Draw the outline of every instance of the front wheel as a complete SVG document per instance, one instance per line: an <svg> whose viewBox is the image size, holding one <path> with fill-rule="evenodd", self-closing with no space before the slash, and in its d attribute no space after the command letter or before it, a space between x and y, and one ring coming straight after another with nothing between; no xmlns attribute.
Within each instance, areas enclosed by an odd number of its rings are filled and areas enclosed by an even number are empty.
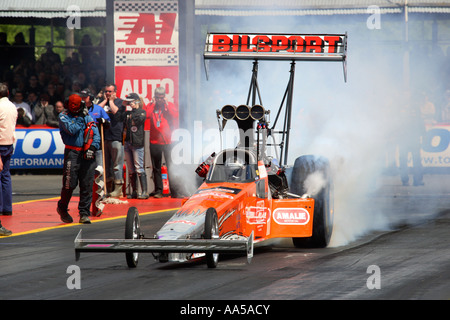
<svg viewBox="0 0 450 320"><path fill-rule="evenodd" d="M204 234L204 239L219 239L219 234L218 219L216 211L214 208L209 208L206 213L205 219ZM219 257L219 253L206 253L206 260L208 268L216 268L218 264Z"/></svg>
<svg viewBox="0 0 450 320"><path fill-rule="evenodd" d="M136 207L130 207L127 214L125 230L125 239L139 239L141 234L140 225L140 221L138 211ZM139 255L139 253L135 252L125 252L128 267L133 268L137 267Z"/></svg>

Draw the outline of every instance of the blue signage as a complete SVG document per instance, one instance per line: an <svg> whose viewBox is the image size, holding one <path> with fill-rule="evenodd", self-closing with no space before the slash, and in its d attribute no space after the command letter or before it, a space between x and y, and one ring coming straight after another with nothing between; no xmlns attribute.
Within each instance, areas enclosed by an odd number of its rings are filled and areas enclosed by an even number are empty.
<svg viewBox="0 0 450 320"><path fill-rule="evenodd" d="M60 135L59 128L55 128L44 126L33 126L31 127L16 127L15 133L16 139L14 147L14 153L11 159L10 169L42 169L63 168L64 151L65 147Z"/></svg>

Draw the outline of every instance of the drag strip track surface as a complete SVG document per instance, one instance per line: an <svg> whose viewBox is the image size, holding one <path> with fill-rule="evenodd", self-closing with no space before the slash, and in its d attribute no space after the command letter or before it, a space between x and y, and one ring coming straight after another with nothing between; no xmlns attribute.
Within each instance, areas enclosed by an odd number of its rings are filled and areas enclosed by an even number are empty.
<svg viewBox="0 0 450 320"><path fill-rule="evenodd" d="M216 300L225 299L238 300L347 299L450 299L450 283L448 275L450 268L450 251L449 242L450 211L442 211L434 219L388 231L369 234L345 246L325 249L294 249L289 241L282 241L266 247L257 248L251 264L246 264L246 258L239 256L223 257L216 269L208 269L203 261L162 264L154 260L151 254L140 254L139 266L135 270L127 267L124 253L82 253L79 261L75 261L74 246L73 242L79 230L83 228L83 238L123 238L125 218L88 225L77 225L38 233L0 239L0 279L2 287L8 290L0 290L0 299L141 299ZM170 216L172 212L141 215L141 226L146 236L150 236L158 230ZM74 270L79 270L79 289L73 286Z"/></svg>

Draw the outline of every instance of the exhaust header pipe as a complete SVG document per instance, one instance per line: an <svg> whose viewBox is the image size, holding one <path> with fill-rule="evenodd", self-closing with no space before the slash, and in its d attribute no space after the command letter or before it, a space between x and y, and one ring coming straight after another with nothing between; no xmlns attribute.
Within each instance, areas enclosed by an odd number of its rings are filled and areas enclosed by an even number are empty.
<svg viewBox="0 0 450 320"><path fill-rule="evenodd" d="M232 120L232 119L245 121L249 118L256 120L262 120L266 112L264 108L260 105L255 105L251 107L246 105L240 105L236 107L232 105L226 105L221 109L220 113L225 120Z"/></svg>
<svg viewBox="0 0 450 320"><path fill-rule="evenodd" d="M236 118L239 120L247 120L250 116L250 107L246 105L241 105L236 108Z"/></svg>
<svg viewBox="0 0 450 320"><path fill-rule="evenodd" d="M236 107L232 105L225 105L221 110L221 114L224 119L227 120L231 120L235 117L236 113Z"/></svg>
<svg viewBox="0 0 450 320"><path fill-rule="evenodd" d="M263 107L260 105L255 105L251 108L250 112L250 116L255 120L259 120L263 119L265 112L266 114L264 107Z"/></svg>

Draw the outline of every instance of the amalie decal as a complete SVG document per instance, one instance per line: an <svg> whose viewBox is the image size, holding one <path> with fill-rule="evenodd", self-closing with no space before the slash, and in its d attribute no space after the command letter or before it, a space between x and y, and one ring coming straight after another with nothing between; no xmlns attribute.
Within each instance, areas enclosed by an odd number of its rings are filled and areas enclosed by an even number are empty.
<svg viewBox="0 0 450 320"><path fill-rule="evenodd" d="M273 213L273 218L276 223L282 225L303 225L307 224L310 220L310 214L306 209L302 208L277 208Z"/></svg>

